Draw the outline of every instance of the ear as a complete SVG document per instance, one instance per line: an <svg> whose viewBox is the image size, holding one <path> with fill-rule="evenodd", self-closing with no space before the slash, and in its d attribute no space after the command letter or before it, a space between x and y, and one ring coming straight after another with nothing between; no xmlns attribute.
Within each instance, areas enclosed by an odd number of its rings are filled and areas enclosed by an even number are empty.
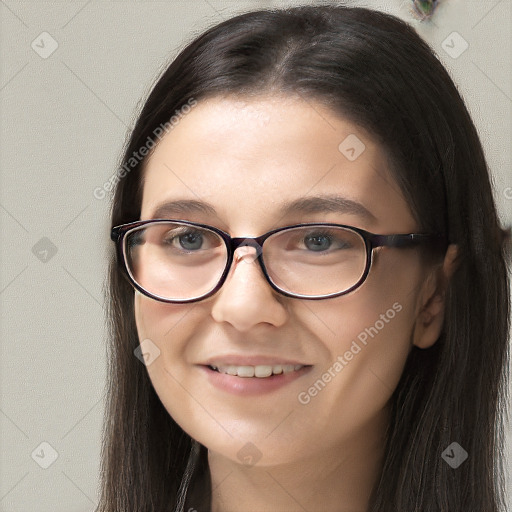
<svg viewBox="0 0 512 512"><path fill-rule="evenodd" d="M431 347L438 339L440 335L444 321L445 301L445 292L449 281L457 266L458 247L454 244L450 244L446 252L442 266L435 267L427 277L424 282L418 300L418 304L416 318L413 331L413 344L418 347L424 349Z"/></svg>

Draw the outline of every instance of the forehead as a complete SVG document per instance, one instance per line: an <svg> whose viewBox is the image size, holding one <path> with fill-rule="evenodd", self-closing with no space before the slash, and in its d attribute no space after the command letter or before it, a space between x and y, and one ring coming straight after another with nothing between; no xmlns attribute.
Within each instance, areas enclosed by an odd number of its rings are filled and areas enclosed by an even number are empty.
<svg viewBox="0 0 512 512"><path fill-rule="evenodd" d="M364 228L410 229L415 224L409 209L388 167L385 151L361 128L338 116L320 104L299 99L272 96L246 100L232 97L216 97L198 102L161 140L145 164L141 218L150 218L162 203L173 200L190 200L207 202L215 208L215 224L227 229L256 230L275 227L276 217L283 215L283 205L305 197L335 195L360 204L371 213L359 223ZM206 209L200 220L208 221Z"/></svg>

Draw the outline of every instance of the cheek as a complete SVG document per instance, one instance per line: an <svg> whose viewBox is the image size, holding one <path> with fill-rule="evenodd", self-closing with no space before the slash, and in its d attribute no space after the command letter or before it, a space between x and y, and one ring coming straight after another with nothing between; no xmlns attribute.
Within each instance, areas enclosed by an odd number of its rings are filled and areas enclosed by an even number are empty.
<svg viewBox="0 0 512 512"><path fill-rule="evenodd" d="M166 370L176 372L175 367L179 368L179 363L183 361L186 355L186 341L194 331L195 323L190 321L193 305L183 305L167 304L155 301L144 296L136 291L134 301L135 317L139 341L142 347L147 346L148 350L153 352L159 356L153 358L151 364L147 365L147 372L155 385L159 379L165 378Z"/></svg>
<svg viewBox="0 0 512 512"><path fill-rule="evenodd" d="M399 299L391 302L374 297L370 297L366 294L361 300L354 295L349 302L338 302L337 311L322 311L315 307L313 316L315 323L321 317L324 330L329 333L322 338L329 352L326 368L319 368L320 374L330 368L342 378L333 379L339 383L332 388L337 388L334 399L338 404L359 404L371 408L370 403L383 406L388 400L399 380L406 360L412 346L411 339L412 322L411 315L413 308Z"/></svg>
<svg viewBox="0 0 512 512"><path fill-rule="evenodd" d="M185 368L186 362L186 342L197 327L197 322L191 320L194 305L178 305L161 303L148 298L136 291L134 299L134 311L139 341L148 351L153 353L150 364L146 364L148 374L156 393L171 416L175 417L192 416L192 411L188 410L187 394L183 392L187 385Z"/></svg>
<svg viewBox="0 0 512 512"><path fill-rule="evenodd" d="M325 302L310 303L305 324L322 339L329 352L327 365L319 369L312 382L324 378L330 382L319 394L322 398L311 398L310 406L317 409L312 417L320 418L325 410L342 420L350 414L353 422L360 424L387 404L399 381L408 355L412 346L412 333L421 272L419 268L404 261L400 273L387 274L376 264L366 283L352 294Z"/></svg>
<svg viewBox="0 0 512 512"><path fill-rule="evenodd" d="M137 291L134 298L134 307L136 324L140 342L147 337L156 343L163 344L163 348L170 347L172 341L172 347L179 348L180 346L179 340L184 338L186 334L193 331L194 323L190 321L193 315L190 315L196 307L194 304L186 304L182 305L172 304L167 304L153 300L143 295Z"/></svg>

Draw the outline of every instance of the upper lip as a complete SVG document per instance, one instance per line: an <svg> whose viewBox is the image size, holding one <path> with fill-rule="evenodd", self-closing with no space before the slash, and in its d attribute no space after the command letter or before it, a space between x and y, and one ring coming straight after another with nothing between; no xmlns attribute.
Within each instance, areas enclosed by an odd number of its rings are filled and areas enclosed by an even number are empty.
<svg viewBox="0 0 512 512"><path fill-rule="evenodd" d="M297 360L289 359L285 357L257 355L251 356L231 355L226 355L222 356L216 356L209 359L201 364L212 366L252 366L265 365L269 366L282 365L299 365L308 366L308 364Z"/></svg>

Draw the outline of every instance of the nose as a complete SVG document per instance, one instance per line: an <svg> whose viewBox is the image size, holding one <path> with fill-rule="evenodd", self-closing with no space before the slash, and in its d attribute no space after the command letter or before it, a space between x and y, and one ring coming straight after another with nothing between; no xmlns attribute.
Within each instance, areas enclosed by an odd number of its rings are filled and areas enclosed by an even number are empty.
<svg viewBox="0 0 512 512"><path fill-rule="evenodd" d="M266 279L256 257L256 248L246 246L237 248L228 276L220 289L213 297L213 303L211 313L212 317L218 322L227 322L241 332L249 331L258 324L268 324L278 327L285 323L288 315L283 303L284 296L280 296L270 285Z"/></svg>

